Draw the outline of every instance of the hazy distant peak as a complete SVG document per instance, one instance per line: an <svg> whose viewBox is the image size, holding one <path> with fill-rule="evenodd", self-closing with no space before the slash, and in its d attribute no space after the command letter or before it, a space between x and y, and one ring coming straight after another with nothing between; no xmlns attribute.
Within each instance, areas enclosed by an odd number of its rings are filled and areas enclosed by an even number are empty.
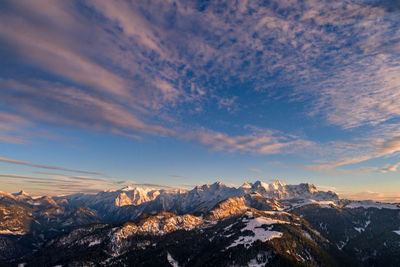
<svg viewBox="0 0 400 267"><path fill-rule="evenodd" d="M122 188L118 191L142 191L142 192L146 191L146 192L151 190L155 190L153 188L145 187L130 186L126 186Z"/></svg>
<svg viewBox="0 0 400 267"><path fill-rule="evenodd" d="M253 185L253 187L260 188L258 187L268 188L268 184L267 184L263 182L258 180L259 181L256 181Z"/></svg>
<svg viewBox="0 0 400 267"><path fill-rule="evenodd" d="M281 187L286 186L286 183L280 180L275 180L271 185L275 186L276 187Z"/></svg>
<svg viewBox="0 0 400 267"><path fill-rule="evenodd" d="M13 193L14 196L28 196L30 195L23 190L22 190L17 193Z"/></svg>
<svg viewBox="0 0 400 267"><path fill-rule="evenodd" d="M245 189L250 189L252 187L251 184L250 184L247 182L244 183L239 187Z"/></svg>

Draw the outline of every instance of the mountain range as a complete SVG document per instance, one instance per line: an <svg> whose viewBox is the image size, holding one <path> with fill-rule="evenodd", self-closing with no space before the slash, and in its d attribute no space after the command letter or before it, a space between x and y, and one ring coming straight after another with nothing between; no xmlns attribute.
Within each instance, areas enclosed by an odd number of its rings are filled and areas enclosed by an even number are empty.
<svg viewBox="0 0 400 267"><path fill-rule="evenodd" d="M311 184L288 185L280 181L269 184L258 181L254 183L245 183L239 187L230 187L218 182L195 187L191 190L179 189L161 189L134 187L103 191L96 194L77 194L54 197L47 196L32 197L22 191L16 194L0 193L0 266L13 266L20 264L27 266L229 266L341 266L400 266L400 205L367 201L354 201L342 199L333 191L321 191Z"/></svg>

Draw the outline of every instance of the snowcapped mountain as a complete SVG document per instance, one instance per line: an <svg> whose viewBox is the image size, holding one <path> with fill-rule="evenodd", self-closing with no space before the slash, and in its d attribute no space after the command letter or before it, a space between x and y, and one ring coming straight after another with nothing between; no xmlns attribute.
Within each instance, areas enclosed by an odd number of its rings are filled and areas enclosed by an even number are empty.
<svg viewBox="0 0 400 267"><path fill-rule="evenodd" d="M250 183L244 183L239 189L245 194L258 194L263 197L270 198L275 198L280 200L295 199L303 199L326 200L338 200L338 196L334 192L328 191L321 191L317 190L316 186L312 184L304 183L297 185L287 185L283 182L278 180L273 183L269 184L260 181L256 181L254 184Z"/></svg>
<svg viewBox="0 0 400 267"><path fill-rule="evenodd" d="M35 266L53 266L59 264L69 266L95 265L102 266L346 266L397 266L400 262L400 236L396 231L400 229L399 210L373 207L343 208L322 206L316 204L306 205L295 208L290 212L282 211L257 209L250 206L251 202L245 196L229 198L219 203L206 213L197 216L189 214L179 215L164 211L154 215L143 215L134 222L97 224L77 228L69 233L53 239L45 244L39 251L24 259L29 264ZM253 195L257 200L261 196Z"/></svg>
<svg viewBox="0 0 400 267"><path fill-rule="evenodd" d="M126 187L119 190L107 190L94 195L77 194L60 197L32 197L23 191L16 194L0 193L0 267L3 260L13 265L26 261L29 266L52 266L59 265L84 266L88 265L109 266L139 266L144 265L173 266L262 266L266 264L274 266L340 266L344 265L359 266L398 266L400 262L400 233L400 206L396 204L381 203L370 201L354 201L339 199L338 195L330 191L321 191L311 184L288 185L280 181L269 184L258 181L252 183L245 183L239 187L230 187L218 182L195 187L191 190Z"/></svg>
<svg viewBox="0 0 400 267"><path fill-rule="evenodd" d="M265 198L281 200L298 199L305 199L337 201L338 197L335 193L330 191L326 192L317 190L315 186L311 184L287 185L281 181L277 181L271 184L267 184L260 181L253 183L245 183L240 188L233 187L229 187L219 182L197 186L191 190L177 189L162 189L131 187L126 187L119 190L111 191L104 191L94 195L84 194L76 194L63 197L60 199L66 199L71 205L78 206L85 206L96 211L101 218L107 221L114 221L133 220L144 213L156 213L160 211L167 211L181 214L207 211L218 203L231 197L238 197L249 195L259 196Z"/></svg>

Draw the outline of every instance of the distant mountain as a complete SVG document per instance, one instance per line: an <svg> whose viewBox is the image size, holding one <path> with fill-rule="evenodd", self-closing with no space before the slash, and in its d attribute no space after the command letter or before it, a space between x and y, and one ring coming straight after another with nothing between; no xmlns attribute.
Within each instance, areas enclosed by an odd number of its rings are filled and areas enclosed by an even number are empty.
<svg viewBox="0 0 400 267"><path fill-rule="evenodd" d="M54 238L35 253L23 260L33 266L52 266L56 265L71 266L347 266L400 266L400 235L393 229L400 229L399 209L391 208L362 207L352 208L320 205L315 203L299 206L290 212L271 210L259 210L246 205L247 199L243 196L229 198L219 203L206 213L197 216L189 215L180 215L164 212L153 215L143 215L135 222L96 224L78 228L67 234Z"/></svg>
<svg viewBox="0 0 400 267"><path fill-rule="evenodd" d="M64 199L74 206L85 206L95 211L102 220L107 221L123 221L134 220L143 213L156 213L162 211L167 211L179 214L203 212L208 210L221 201L233 197L238 197L248 195L252 195L267 198L273 198L278 200L303 199L337 201L338 197L335 193L330 191L326 192L317 190L315 186L310 184L287 185L280 181L269 184L258 181L254 183L245 183L240 188L229 187L219 182L197 186L191 190L173 189L157 189L134 187L128 187L114 191L104 191L94 195L84 194L78 194L66 196L58 199Z"/></svg>
<svg viewBox="0 0 400 267"><path fill-rule="evenodd" d="M95 195L79 194L53 198L48 196L33 198L23 192L15 194L0 193L0 263L15 265L24 262L31 266L244 266L400 266L400 206L396 204L381 203L370 201L354 201L339 199L338 195L330 191L321 191L311 184L287 185L280 181L269 184L258 181L254 183L245 183L237 188L227 186L219 182L195 187L191 190L126 187L119 190L99 192Z"/></svg>

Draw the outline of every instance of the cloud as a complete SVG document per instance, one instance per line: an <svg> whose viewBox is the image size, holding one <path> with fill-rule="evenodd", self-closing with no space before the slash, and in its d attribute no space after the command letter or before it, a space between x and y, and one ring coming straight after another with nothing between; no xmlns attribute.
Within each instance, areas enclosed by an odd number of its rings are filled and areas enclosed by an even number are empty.
<svg viewBox="0 0 400 267"><path fill-rule="evenodd" d="M260 155L295 153L307 148L319 149L315 142L275 130L236 132L236 117L228 117L229 130L217 130L208 122L212 113L221 109L250 111L256 117L272 104L282 105L297 102L307 109L293 115L293 119L306 114L319 120L316 127L328 124L340 127L346 136L357 135L361 130L377 146L373 147L365 140L321 145L321 150L334 154L318 164L305 166L310 169L329 170L389 155L398 151L398 140L389 134L395 132L383 126L389 123L397 124L400 116L400 85L398 7L392 2L369 4L363 1L276 1L262 2L252 1L199 3L195 1L128 2L124 1L51 1L42 0L23 4L17 1L5 1L5 10L0 10L0 53L7 56L7 69L19 68L15 73L7 71L0 80L0 103L9 114L19 118L0 117L0 126L8 130L0 134L0 142L27 143L30 138L25 133L36 125L48 124L70 126L137 138L147 134L193 140L217 151L246 152ZM254 112L242 102L254 104L259 108ZM371 128L383 129L383 135L373 132ZM202 130L190 132L182 129L197 128ZM256 121L252 115L243 118Z"/></svg>
<svg viewBox="0 0 400 267"><path fill-rule="evenodd" d="M342 198L354 200L371 200L375 201L386 202L399 203L400 201L400 195L392 195L384 194L379 192L371 191L363 191L361 192L349 193L347 192L339 193L340 197Z"/></svg>
<svg viewBox="0 0 400 267"><path fill-rule="evenodd" d="M316 188L321 191L330 191L335 192L336 190L336 188L331 186L323 186L317 185Z"/></svg>
<svg viewBox="0 0 400 267"><path fill-rule="evenodd" d="M77 170L71 169L55 166L43 165L35 163L6 158L0 157L0 162L22 165L39 168L50 169L63 171L80 173L87 174L91 174L96 175L105 176L105 174L97 172L88 171L82 170Z"/></svg>
<svg viewBox="0 0 400 267"><path fill-rule="evenodd" d="M185 138L195 140L212 148L217 151L240 152L249 152L262 155L285 153L293 153L300 149L310 147L314 144L309 141L300 139L300 138L269 130L255 131L251 134L246 135L232 136L219 132L207 131L190 132L185 135Z"/></svg>
<svg viewBox="0 0 400 267"><path fill-rule="evenodd" d="M381 169L380 171L381 173L394 172L398 170L400 166L400 163L399 163L389 166L386 167Z"/></svg>
<svg viewBox="0 0 400 267"><path fill-rule="evenodd" d="M259 169L254 168L253 168L246 169L250 172L254 172L259 173L262 171Z"/></svg>
<svg viewBox="0 0 400 267"><path fill-rule="evenodd" d="M130 107L101 97L96 97L92 94L71 86L66 86L61 84L38 80L34 80L22 83L14 80L6 80L0 79L0 87L9 89L0 94L2 97L1 103L14 103L13 108L24 114L26 121L51 123L56 124L69 125L96 130L108 130L117 134L137 137L136 132L164 135L171 131L161 126L148 124L139 119ZM37 105L40 98L47 105Z"/></svg>
<svg viewBox="0 0 400 267"><path fill-rule="evenodd" d="M8 191L14 191L23 189L36 195L49 195L49 191L53 195L80 193L96 193L105 190L119 189L124 186L129 185L136 184L136 182L132 180L119 181L111 179L105 179L82 176L72 176L67 174L51 172L44 172L38 171L33 173L46 175L48 177L43 177L9 174L0 174L1 183L4 184Z"/></svg>
<svg viewBox="0 0 400 267"><path fill-rule="evenodd" d="M12 143L19 144L24 144L29 143L24 132L27 127L31 126L31 122L20 116L6 112L0 111L0 127L2 131L0 134L0 142Z"/></svg>
<svg viewBox="0 0 400 267"><path fill-rule="evenodd" d="M305 165L299 167L321 172L328 172L333 173L332 170L338 167L350 165L354 165L379 158L396 157L398 152L400 151L400 138L396 135L398 131L398 126L392 127L389 124L389 127L384 127L383 131L377 131L371 135L373 137L357 139L353 142L347 142L343 143L339 142L333 142L328 145L330 146L321 146L316 145L318 151L329 151L330 156L335 156L340 158L333 160L319 160L317 164ZM380 171L382 174L392 170L397 170L396 165L389 167L385 167L380 170L376 167L364 167L354 170L335 170L344 173L374 171ZM350 155L349 157L339 157L345 154Z"/></svg>
<svg viewBox="0 0 400 267"><path fill-rule="evenodd" d="M385 154L391 154L395 152L400 151L400 136L396 136L392 138L386 141L385 141L377 147L377 151L380 153Z"/></svg>
<svg viewBox="0 0 400 267"><path fill-rule="evenodd" d="M87 181L95 181L106 182L110 182L110 180L106 179L89 177L83 176L71 176L66 174L50 172L36 171L35 171L32 173L41 174L58 177L67 177L70 179L80 180Z"/></svg>

